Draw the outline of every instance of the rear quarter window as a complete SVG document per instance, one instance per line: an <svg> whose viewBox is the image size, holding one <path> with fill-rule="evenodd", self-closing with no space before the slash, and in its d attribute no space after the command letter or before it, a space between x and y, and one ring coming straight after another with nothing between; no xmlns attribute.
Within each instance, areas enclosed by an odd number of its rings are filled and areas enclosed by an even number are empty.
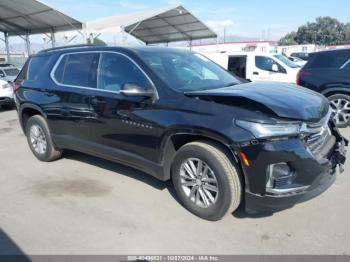
<svg viewBox="0 0 350 262"><path fill-rule="evenodd" d="M313 55L311 60L308 65L307 68L312 69L341 69L347 66L346 63L349 61L350 57L350 53L348 52L327 52L323 53L317 53Z"/></svg>
<svg viewBox="0 0 350 262"><path fill-rule="evenodd" d="M51 56L45 55L43 56L35 56L31 58L29 63L27 76L27 80L37 80L42 72L49 66Z"/></svg>
<svg viewBox="0 0 350 262"><path fill-rule="evenodd" d="M23 82L21 81L27 80L28 68L29 63L31 59L32 58L28 58L22 69L17 77L15 81L16 84L19 85Z"/></svg>

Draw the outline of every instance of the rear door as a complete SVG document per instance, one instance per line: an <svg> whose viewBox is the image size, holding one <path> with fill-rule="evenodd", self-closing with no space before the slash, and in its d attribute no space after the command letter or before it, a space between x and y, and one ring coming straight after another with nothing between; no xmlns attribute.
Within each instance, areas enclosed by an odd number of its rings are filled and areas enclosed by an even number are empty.
<svg viewBox="0 0 350 262"><path fill-rule="evenodd" d="M56 85L50 92L51 96L56 98L55 103L51 103L48 109L53 120L52 123L54 134L60 139L65 143L80 145L85 143L93 130L89 129L88 122L94 116L90 106L90 93L97 88L97 71L100 53L94 52L80 52L78 53L70 53L61 55L51 74L52 79Z"/></svg>

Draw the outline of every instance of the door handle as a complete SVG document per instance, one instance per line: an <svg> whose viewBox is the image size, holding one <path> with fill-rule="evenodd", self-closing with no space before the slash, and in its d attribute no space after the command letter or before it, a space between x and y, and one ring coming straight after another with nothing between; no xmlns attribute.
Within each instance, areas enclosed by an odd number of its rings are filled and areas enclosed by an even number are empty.
<svg viewBox="0 0 350 262"><path fill-rule="evenodd" d="M253 75L259 75L259 73L257 72L253 72Z"/></svg>

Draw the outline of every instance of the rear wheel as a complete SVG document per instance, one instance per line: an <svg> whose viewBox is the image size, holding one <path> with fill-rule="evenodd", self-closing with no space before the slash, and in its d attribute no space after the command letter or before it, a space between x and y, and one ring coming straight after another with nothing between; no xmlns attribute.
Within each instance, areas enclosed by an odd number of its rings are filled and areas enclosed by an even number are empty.
<svg viewBox="0 0 350 262"><path fill-rule="evenodd" d="M193 142L185 145L178 151L172 166L172 178L174 186L180 201L188 210L196 215L205 219L214 221L219 220L227 214L231 213L237 209L241 200L242 188L239 174L236 168L221 148L214 143L204 141L202 142Z"/></svg>
<svg viewBox="0 0 350 262"><path fill-rule="evenodd" d="M28 119L26 126L26 134L28 143L32 152L39 160L47 162L56 160L60 158L62 154L62 150L59 149L54 146L48 126L44 118L40 115L36 115Z"/></svg>
<svg viewBox="0 0 350 262"><path fill-rule="evenodd" d="M342 94L336 94L329 97L327 98L329 99L332 112L333 118L337 127L344 128L350 125L350 96Z"/></svg>

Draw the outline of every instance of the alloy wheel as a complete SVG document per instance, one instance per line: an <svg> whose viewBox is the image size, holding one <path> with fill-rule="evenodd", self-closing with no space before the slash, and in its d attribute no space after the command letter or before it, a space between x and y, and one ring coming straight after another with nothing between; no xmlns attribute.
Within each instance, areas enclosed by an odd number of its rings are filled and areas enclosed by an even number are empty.
<svg viewBox="0 0 350 262"><path fill-rule="evenodd" d="M208 164L201 160L197 158L187 158L181 165L180 171L181 185L184 192L188 198L198 206L203 208L207 208L211 206L216 203L218 197L219 191L218 183L215 175L213 171Z"/></svg>
<svg viewBox="0 0 350 262"><path fill-rule="evenodd" d="M45 134L42 128L38 125L32 125L30 129L30 141L32 146L36 153L41 154L45 154L47 149L47 143Z"/></svg>
<svg viewBox="0 0 350 262"><path fill-rule="evenodd" d="M344 125L348 123L350 119L350 101L346 101L348 100L338 98L338 99L331 100L330 103L331 108L333 117L336 124L337 125Z"/></svg>

